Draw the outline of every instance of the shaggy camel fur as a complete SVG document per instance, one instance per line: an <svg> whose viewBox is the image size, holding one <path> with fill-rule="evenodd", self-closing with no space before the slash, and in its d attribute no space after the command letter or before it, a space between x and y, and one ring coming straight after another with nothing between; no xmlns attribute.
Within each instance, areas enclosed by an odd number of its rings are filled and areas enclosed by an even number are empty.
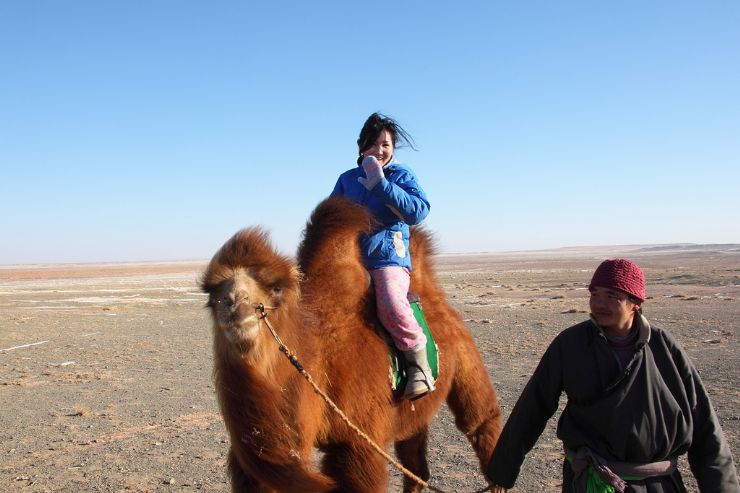
<svg viewBox="0 0 740 493"><path fill-rule="evenodd" d="M228 463L233 491L283 492L325 491L386 492L389 467L384 458L355 434L323 401L283 355L254 308L261 303L268 308L269 322L317 383L358 427L385 449L393 441L399 462L426 481L430 476L426 459L428 426L445 400L455 417L456 425L471 443L483 468L487 463L500 433L500 415L496 395L475 345L459 314L447 304L432 267L430 236L422 229L413 229L410 250L414 260L411 287L423 300L427 320L439 347L440 373L436 391L412 404L394 396L389 384L388 345L378 333L372 292L356 240L358 235L375 227L374 220L365 208L335 196L318 205L308 222L298 254L298 264L274 252L267 234L260 228L243 229L224 244L211 261L202 279L202 289L208 294L214 329L214 374L220 407L231 441ZM321 472L316 471L311 459L314 448L321 450ZM404 479L404 492L416 492L422 489L409 479Z"/></svg>

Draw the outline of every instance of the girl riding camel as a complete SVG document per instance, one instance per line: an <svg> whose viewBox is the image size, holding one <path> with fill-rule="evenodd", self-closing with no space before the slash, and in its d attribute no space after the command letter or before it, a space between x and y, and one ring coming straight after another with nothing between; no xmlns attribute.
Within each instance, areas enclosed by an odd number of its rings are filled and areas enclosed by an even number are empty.
<svg viewBox="0 0 740 493"><path fill-rule="evenodd" d="M430 206L426 194L419 185L415 174L409 167L394 161L394 151L398 145L407 145L413 148L413 140L399 124L391 118L375 112L364 123L357 141L359 154L356 166L340 175L331 195L341 195L368 208L382 226L378 230L360 239L365 265L370 273L375 289L378 317L391 336L397 348L402 351L407 363L407 383L403 396L411 400L419 398L434 390L434 382L426 355L426 336L414 316L413 310L407 298L410 283L411 259L409 253L409 225L419 224L429 214Z"/></svg>

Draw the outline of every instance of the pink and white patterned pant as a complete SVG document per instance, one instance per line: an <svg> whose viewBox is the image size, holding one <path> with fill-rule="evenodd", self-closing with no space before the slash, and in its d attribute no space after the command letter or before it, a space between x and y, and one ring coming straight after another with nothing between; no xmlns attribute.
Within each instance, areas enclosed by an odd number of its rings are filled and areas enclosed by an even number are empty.
<svg viewBox="0 0 740 493"><path fill-rule="evenodd" d="M410 273L405 267L385 267L370 271L371 276L375 287L377 310L378 317L391 336L397 348L402 351L413 350L423 347L426 343L426 337L423 330L414 317L413 310L407 298L410 282Z"/></svg>

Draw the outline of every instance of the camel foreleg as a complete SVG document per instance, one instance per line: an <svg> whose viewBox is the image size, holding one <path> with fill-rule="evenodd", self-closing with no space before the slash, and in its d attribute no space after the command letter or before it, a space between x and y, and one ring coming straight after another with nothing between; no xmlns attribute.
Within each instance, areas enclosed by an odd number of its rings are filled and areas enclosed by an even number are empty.
<svg viewBox="0 0 740 493"><path fill-rule="evenodd" d="M325 453L323 460L322 472L333 479L338 486L333 492L338 493L385 493L388 479L388 465L385 459L366 443L360 441L349 443L333 443L321 448Z"/></svg>
<svg viewBox="0 0 740 493"><path fill-rule="evenodd" d="M260 483L257 479L249 475L241 466L233 450L229 450L227 465L233 493L244 493L248 492L261 493L273 493L276 491Z"/></svg>

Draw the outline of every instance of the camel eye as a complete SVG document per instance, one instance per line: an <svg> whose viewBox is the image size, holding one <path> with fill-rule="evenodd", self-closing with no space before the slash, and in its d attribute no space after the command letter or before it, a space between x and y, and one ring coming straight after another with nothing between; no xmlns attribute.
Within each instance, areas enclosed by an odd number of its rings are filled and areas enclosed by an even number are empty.
<svg viewBox="0 0 740 493"><path fill-rule="evenodd" d="M211 294L209 297L207 304L208 307L215 308L220 306L228 302L228 298L225 296L219 296L215 294Z"/></svg>
<svg viewBox="0 0 740 493"><path fill-rule="evenodd" d="M278 284L272 286L272 292L274 295L278 295L282 293L283 289L282 285Z"/></svg>

